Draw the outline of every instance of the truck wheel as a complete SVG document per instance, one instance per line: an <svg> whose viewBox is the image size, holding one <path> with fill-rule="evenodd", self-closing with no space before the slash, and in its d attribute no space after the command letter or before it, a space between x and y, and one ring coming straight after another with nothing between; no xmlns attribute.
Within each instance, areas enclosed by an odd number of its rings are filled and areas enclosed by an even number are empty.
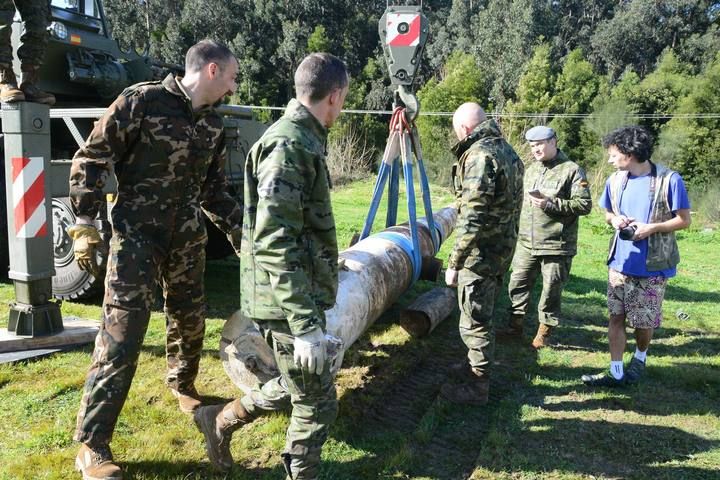
<svg viewBox="0 0 720 480"><path fill-rule="evenodd" d="M99 278L95 277L79 268L73 254L73 241L66 233L67 227L75 224L76 218L70 206L69 198L52 198L53 239L55 275L52 280L53 295L57 298L65 300L73 300L86 299L95 296L103 290L103 284L105 260L104 256L98 255L98 259L102 261L103 270Z"/></svg>

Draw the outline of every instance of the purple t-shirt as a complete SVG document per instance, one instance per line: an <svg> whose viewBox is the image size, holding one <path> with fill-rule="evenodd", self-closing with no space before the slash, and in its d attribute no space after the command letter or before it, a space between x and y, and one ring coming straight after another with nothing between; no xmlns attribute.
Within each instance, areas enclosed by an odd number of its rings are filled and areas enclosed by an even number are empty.
<svg viewBox="0 0 720 480"><path fill-rule="evenodd" d="M647 271L646 264L648 245L647 238L639 241L623 240L618 237L614 253L608 263L609 267L626 275L642 277L661 276L668 278L675 276L676 268L672 268L659 271ZM621 195L619 205L620 213L641 223L648 223L652 201L649 195L651 180L651 175L649 174L637 177L630 175L625 188ZM675 214L677 210L690 208L690 203L684 183L679 174L673 173L669 180L668 200L671 211ZM609 179L600 200L600 206L607 210L612 211Z"/></svg>

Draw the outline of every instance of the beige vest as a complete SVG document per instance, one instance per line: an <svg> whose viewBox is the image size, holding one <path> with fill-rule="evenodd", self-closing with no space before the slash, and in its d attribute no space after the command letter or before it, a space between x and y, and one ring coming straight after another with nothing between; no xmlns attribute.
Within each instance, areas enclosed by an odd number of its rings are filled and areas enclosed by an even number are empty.
<svg viewBox="0 0 720 480"><path fill-rule="evenodd" d="M658 271L673 268L680 262L679 251L674 232L658 233L648 236L648 252L646 262L647 271ZM668 199L670 180L671 175L675 172L661 165L652 164L651 191L653 195L652 206L648 223L660 223L673 218ZM620 215L619 205L621 194L627 183L630 173L626 171L617 171L610 176L610 197L613 213ZM617 243L618 231L611 241L609 252L608 261L612 258Z"/></svg>

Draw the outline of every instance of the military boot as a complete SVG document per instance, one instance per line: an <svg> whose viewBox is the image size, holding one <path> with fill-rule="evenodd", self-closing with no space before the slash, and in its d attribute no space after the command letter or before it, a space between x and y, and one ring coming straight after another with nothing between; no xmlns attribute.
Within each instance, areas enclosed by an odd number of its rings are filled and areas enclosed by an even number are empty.
<svg viewBox="0 0 720 480"><path fill-rule="evenodd" d="M212 465L222 471L228 471L235 464L230 451L230 444L232 433L253 420L238 400L223 405L211 405L198 408L194 415L194 422L205 437L207 454Z"/></svg>
<svg viewBox="0 0 720 480"><path fill-rule="evenodd" d="M191 387L182 391L171 388L170 390L174 397L178 399L179 407L180 411L184 413L192 414L203 404L199 394L194 386Z"/></svg>
<svg viewBox="0 0 720 480"><path fill-rule="evenodd" d="M532 347L536 349L540 349L545 347L549 345L549 338L554 327L547 325L540 322L537 333L532 342Z"/></svg>
<svg viewBox="0 0 720 480"><path fill-rule="evenodd" d="M472 380L475 376L467 360L455 363L454 363L449 366L447 371L450 377L456 381L463 381Z"/></svg>
<svg viewBox="0 0 720 480"><path fill-rule="evenodd" d="M44 104L51 106L55 104L56 99L52 94L41 90L37 87L39 67L34 65L21 65L22 75L22 81L20 88L24 94L26 101Z"/></svg>
<svg viewBox="0 0 720 480"><path fill-rule="evenodd" d="M488 403L489 393L489 378L484 375L480 376L474 373L474 378L469 379L467 382L456 385L446 383L441 387L440 394L443 398L452 403L474 405L484 405Z"/></svg>
<svg viewBox="0 0 720 480"><path fill-rule="evenodd" d="M98 444L96 445L83 443L76 457L75 462L76 470L80 471L83 476L83 480L122 480L123 476L120 467L114 463L112 454L108 444Z"/></svg>
<svg viewBox="0 0 720 480"><path fill-rule="evenodd" d="M7 103L20 102L25 100L25 94L19 89L18 89L16 77L11 65L0 65L0 102Z"/></svg>
<svg viewBox="0 0 720 480"><path fill-rule="evenodd" d="M508 323L508 327L504 328L497 329L495 333L497 338L515 338L522 337L523 333L524 325L524 315L518 315L514 314L510 316Z"/></svg>

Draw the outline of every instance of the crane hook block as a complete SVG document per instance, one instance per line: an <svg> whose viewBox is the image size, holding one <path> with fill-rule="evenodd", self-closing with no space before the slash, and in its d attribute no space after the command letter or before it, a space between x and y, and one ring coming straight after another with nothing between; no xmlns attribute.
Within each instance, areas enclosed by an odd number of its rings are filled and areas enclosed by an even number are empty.
<svg viewBox="0 0 720 480"><path fill-rule="evenodd" d="M385 57L390 73L392 85L412 85L418 69L423 50L429 34L429 22L423 13L420 5L408 6L388 6L379 22L378 28L382 43Z"/></svg>

